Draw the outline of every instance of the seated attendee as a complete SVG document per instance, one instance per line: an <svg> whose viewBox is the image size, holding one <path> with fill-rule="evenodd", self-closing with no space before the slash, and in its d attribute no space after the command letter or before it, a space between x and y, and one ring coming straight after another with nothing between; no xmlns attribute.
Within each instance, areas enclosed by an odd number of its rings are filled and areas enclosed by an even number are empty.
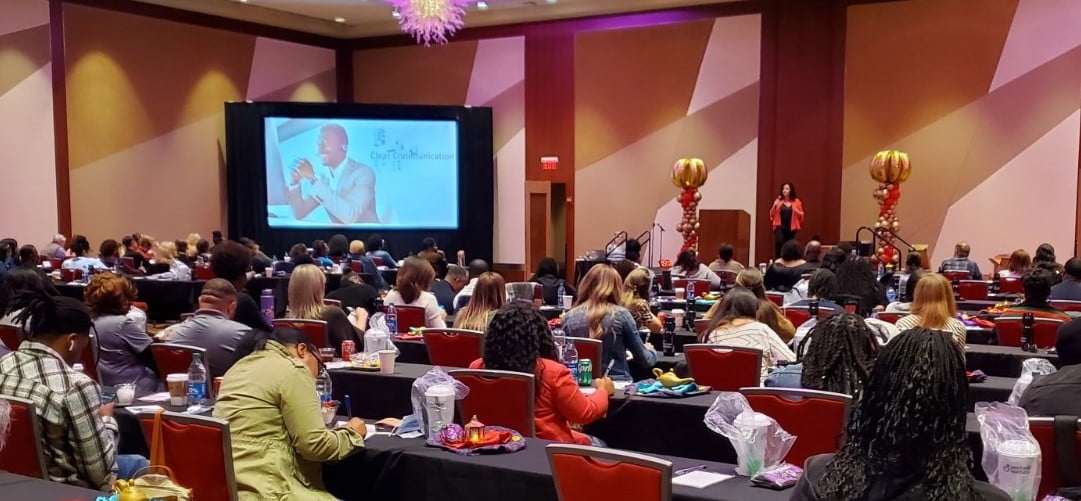
<svg viewBox="0 0 1081 501"><path fill-rule="evenodd" d="M374 278L373 286L380 290L385 290L389 288L378 267L372 259L365 252L365 243L359 240L354 240L348 244L347 252L345 255L346 260L351 261L359 261L361 265L361 272L370 275Z"/></svg>
<svg viewBox="0 0 1081 501"><path fill-rule="evenodd" d="M754 348L762 350L761 380L765 380L770 367L776 366L779 361L796 361L796 356L780 337L766 325L756 320L759 302L752 292L740 288L736 288L729 291L720 302L720 307L710 319L706 328L700 336L700 342L730 346Z"/></svg>
<svg viewBox="0 0 1081 501"><path fill-rule="evenodd" d="M1051 417L1063 415L1081 416L1081 399L1077 398L1081 393L1081 320L1074 320L1061 326L1058 330L1055 347L1061 366L1056 373L1036 377L1021 396L1019 405L1025 409L1029 416L1042 416Z"/></svg>
<svg viewBox="0 0 1081 501"><path fill-rule="evenodd" d="M455 308L458 309L464 307L464 302L468 301L467 297L471 296L479 276L484 273L490 271L488 263L481 258L471 260L468 266L469 277L469 281L456 295L454 300Z"/></svg>
<svg viewBox="0 0 1081 501"><path fill-rule="evenodd" d="M179 280L192 280L192 271L190 267L178 259L178 251L174 242L161 242L155 250L155 255L151 263L147 265L147 275L156 275L160 278Z"/></svg>
<svg viewBox="0 0 1081 501"><path fill-rule="evenodd" d="M211 253L213 248L220 244L224 241L223 234L220 230L213 230L212 233L212 242Z"/></svg>
<svg viewBox="0 0 1081 501"><path fill-rule="evenodd" d="M431 289L437 300L438 304L442 305L447 314L454 314L455 310L455 297L460 290L469 282L468 273L466 269L455 264L451 264L447 265L444 259L445 271L444 277L438 277L439 270L437 273L437 277L433 282Z"/></svg>
<svg viewBox="0 0 1081 501"><path fill-rule="evenodd" d="M1032 261L1028 253L1023 249L1017 249L1010 255L1006 269L1000 270L998 274L1003 278L1021 278L1031 267Z"/></svg>
<svg viewBox="0 0 1081 501"><path fill-rule="evenodd" d="M235 481L240 499L282 499L335 501L336 497L326 492L322 479L320 463L341 460L362 447L366 426L362 420L353 417L344 426L331 429L324 424L319 398L313 398L316 393L316 378L320 369L320 357L317 348L305 333L293 329L278 329L270 333L257 333L253 353L238 351L238 360L224 377L212 415L229 423Z"/></svg>
<svg viewBox="0 0 1081 501"><path fill-rule="evenodd" d="M16 267L16 253L17 249L13 247L11 243L7 241L0 241L0 281L10 271Z"/></svg>
<svg viewBox="0 0 1081 501"><path fill-rule="evenodd" d="M613 268L615 268L620 277L621 281L626 279L629 274L633 271L638 268L637 264L626 259L616 262L612 263Z"/></svg>
<svg viewBox="0 0 1081 501"><path fill-rule="evenodd" d="M919 281L926 275L922 270L917 270L901 278L902 287L896 301L888 304L885 310L888 313L907 313L911 312L915 291Z"/></svg>
<svg viewBox="0 0 1081 501"><path fill-rule="evenodd" d="M429 291L435 274L431 265L428 261L415 257L409 257L404 260L403 265L398 272L396 286L384 299L384 303L388 305L406 305L423 307L425 311L425 327L434 328L446 328L445 311L441 309L435 296Z"/></svg>
<svg viewBox="0 0 1081 501"><path fill-rule="evenodd" d="M223 376L233 364L236 359L235 352L238 344L245 334L250 333L250 328L232 320L237 306L237 291L227 280L215 278L205 282L198 299L198 308L192 317L179 324L174 325L162 331L158 338L169 343L198 347L205 350L206 363L209 370L211 379Z"/></svg>
<svg viewBox="0 0 1081 501"><path fill-rule="evenodd" d="M108 268L98 259L89 256L90 244L86 237L81 235L77 235L72 239L71 250L74 256L62 262L62 269L71 269L80 270L85 274L90 272L90 269L99 270L104 270Z"/></svg>
<svg viewBox="0 0 1081 501"><path fill-rule="evenodd" d="M136 290L132 281L121 275L109 272L96 275L86 288L85 298L92 314L96 334L95 339L98 352L98 370L102 384L113 387L125 383L135 383L137 392L150 393L158 391L161 386L161 382L156 372L156 365L149 349L153 339L146 332L146 314L132 305L136 297Z"/></svg>
<svg viewBox="0 0 1081 501"><path fill-rule="evenodd" d="M595 438L572 430L571 423L586 425L603 417L607 411L609 396L615 392L612 380L605 378L594 379L593 386L598 390L587 396L579 390L577 381L559 359L559 354L546 321L535 306L526 301L512 301L497 311L486 332L483 357L470 364L471 369L501 370L533 374L536 381L536 392L534 405L536 436L541 439L569 443L601 445Z"/></svg>
<svg viewBox="0 0 1081 501"><path fill-rule="evenodd" d="M1063 280L1058 284L1052 287L1049 299L1054 300L1081 301L1081 259L1075 257L1070 259L1065 263Z"/></svg>
<svg viewBox="0 0 1081 501"><path fill-rule="evenodd" d="M443 256L443 251L439 249L436 239L429 237L423 239L421 248L417 253L417 257L430 261L430 262L439 257Z"/></svg>
<svg viewBox="0 0 1081 501"><path fill-rule="evenodd" d="M859 301L855 312L863 316L867 316L879 306L885 307L888 303L886 295L886 288L876 279L875 270L867 258L851 258L845 260L837 269L835 273L837 280L837 295L834 300L843 304L841 297Z"/></svg>
<svg viewBox="0 0 1081 501"><path fill-rule="evenodd" d="M194 261L198 255L197 246L198 242L202 239L201 235L197 233L189 233L184 241L187 247L185 252L190 260Z"/></svg>
<svg viewBox="0 0 1081 501"><path fill-rule="evenodd" d="M273 260L262 251L257 243L251 239L246 237L240 239L240 243L249 249L250 261L250 268L259 273L263 273L267 267L273 266Z"/></svg>
<svg viewBox="0 0 1081 501"><path fill-rule="evenodd" d="M875 501L898 500L962 500L1009 501L1009 497L995 487L974 480L970 468L972 459L966 427L966 394L968 390L963 352L958 345L925 329L916 329L901 333L879 353L848 421L845 440L836 454L817 455L806 460L804 472L790 499L798 501L854 500Z"/></svg>
<svg viewBox="0 0 1081 501"><path fill-rule="evenodd" d="M43 278L37 271L20 267L8 274L0 283L0 326L8 326L22 328L22 324L14 320L21 315L21 310L14 308L15 300L18 295L28 292L33 293L44 291L44 284L47 278ZM16 347L8 346L0 340L0 356L7 354ZM56 295L55 292L49 295Z"/></svg>
<svg viewBox="0 0 1081 501"><path fill-rule="evenodd" d="M809 270L816 269L821 266L822 246L820 241L812 239L806 245L804 249L804 254L805 268Z"/></svg>
<svg viewBox="0 0 1081 501"><path fill-rule="evenodd" d="M837 286L835 274L829 270L823 268L815 271L808 282L808 299L801 300L785 306L788 307L808 307L812 302L817 300L819 304L819 308L831 309L835 312L842 312L844 308L831 300L836 293Z"/></svg>
<svg viewBox="0 0 1081 501"><path fill-rule="evenodd" d="M311 257L317 266L328 268L333 266L334 262L328 257L329 249L327 243L323 240L315 240L312 244L312 250Z"/></svg>
<svg viewBox="0 0 1081 501"><path fill-rule="evenodd" d="M188 255L188 245L186 241L180 240L173 241L177 253L175 259L190 268L194 266L194 258Z"/></svg>
<svg viewBox="0 0 1081 501"><path fill-rule="evenodd" d="M822 259L820 268L828 269L836 274L841 264L848 259L849 253L839 246L838 246L831 249Z"/></svg>
<svg viewBox="0 0 1081 501"><path fill-rule="evenodd" d="M660 332L663 326L659 318L653 314L649 304L651 282L648 272L645 268L638 268L631 272L624 280L623 305L632 315L639 330L646 329L653 333Z"/></svg>
<svg viewBox="0 0 1081 501"><path fill-rule="evenodd" d="M326 335L329 346L339 350L343 341L352 341L359 346L363 346L362 334L366 328L368 318L364 309L358 311L356 324L351 323L348 316L341 307L324 305L326 275L313 264L301 264L294 269L288 284L288 305L285 317L312 320L326 321Z"/></svg>
<svg viewBox="0 0 1081 501"><path fill-rule="evenodd" d="M1057 261L1054 247L1048 243L1043 243L1038 247L1032 260L1032 268L1042 268L1052 273L1052 286L1061 281L1063 273L1063 267Z"/></svg>
<svg viewBox="0 0 1081 501"><path fill-rule="evenodd" d="M656 354L652 346L643 342L638 333L635 320L629 311L622 306L622 286L618 274L613 267L601 264L591 267L579 284L579 293L576 306L564 314L562 326L567 336L602 340L602 366L607 368L611 362L610 376L617 380L632 380L630 362L640 371L645 374L656 362ZM631 353L633 360L628 362L627 351Z"/></svg>
<svg viewBox="0 0 1081 501"><path fill-rule="evenodd" d="M642 264L641 248L641 244L636 238L629 238L625 244L625 260L631 262L636 268L646 268L650 273L652 279L652 271Z"/></svg>
<svg viewBox="0 0 1081 501"><path fill-rule="evenodd" d="M57 295L59 294L53 283L51 278L47 275L40 265L38 252L34 245L23 245L19 250L19 264L16 270L28 270L32 271L39 276L43 287L51 295Z"/></svg>
<svg viewBox="0 0 1081 501"><path fill-rule="evenodd" d="M909 283L910 278L917 277L925 272L922 266L922 256L919 252L911 251L906 255L905 266L898 275L897 282L898 301L910 303L912 300L912 292L914 289L914 285Z"/></svg>
<svg viewBox="0 0 1081 501"><path fill-rule="evenodd" d="M535 273L528 281L540 284L542 288L543 304L548 305L560 305L561 300L558 291L561 284L564 290L564 295L574 296L576 292L574 288L565 282L558 274L558 266L555 260L550 257L546 257L539 262Z"/></svg>
<svg viewBox="0 0 1081 501"><path fill-rule="evenodd" d="M87 306L69 297L49 296L40 290L23 294L16 298L15 308L23 313L15 320L25 327L27 338L16 351L0 358L0 395L28 399L34 403L42 432L41 450L44 456L46 480L101 491L109 491L117 478L130 478L149 463L145 458L135 455L117 455L118 427L113 417L113 404L101 404L101 386L82 373L74 371L71 366L80 361L83 349L92 349L90 332L93 325ZM6 492L17 493L18 487L5 487Z"/></svg>
<svg viewBox="0 0 1081 501"><path fill-rule="evenodd" d="M373 234L368 238L366 246L367 250L367 256L380 259L382 263L377 263L381 266L393 269L398 267L397 262L389 252L385 248L385 242L380 234Z"/></svg>
<svg viewBox="0 0 1081 501"><path fill-rule="evenodd" d="M254 330L269 332L271 327L256 301L246 291L245 286L248 280L247 272L251 269L251 253L248 248L239 243L231 241L224 241L215 245L210 260L210 267L216 277L224 279L230 282L238 293L236 311L233 320L243 324Z"/></svg>
<svg viewBox="0 0 1081 501"><path fill-rule="evenodd" d="M139 235L137 247L145 262L151 261L155 256L156 249L158 244L152 236L146 235Z"/></svg>
<svg viewBox="0 0 1081 501"><path fill-rule="evenodd" d="M204 262L209 260L210 256L210 250L211 246L210 242L204 239L200 239L195 246L195 256L196 260L202 259Z"/></svg>
<svg viewBox="0 0 1081 501"><path fill-rule="evenodd" d="M375 299L379 297L379 291L370 285L365 283L360 275L351 271L349 271L342 275L340 285L338 289L327 294L326 298L341 301L342 308L347 309L351 308L356 309L364 309L369 316L375 313Z"/></svg>
<svg viewBox="0 0 1081 501"><path fill-rule="evenodd" d="M503 277L497 273L489 272L483 274L478 278L469 302L457 315L454 322L455 328L479 331L485 331L489 323L498 309L506 303L507 293Z"/></svg>
<svg viewBox="0 0 1081 501"><path fill-rule="evenodd" d="M132 259L134 269L141 269L144 265L144 259L143 254L139 251L138 240L132 236L126 236L122 238L122 243L125 249L123 257Z"/></svg>
<svg viewBox="0 0 1081 501"><path fill-rule="evenodd" d="M914 296L909 315L903 317L896 322L896 327L902 331L917 328L929 329L948 332L954 341L960 346L966 346L967 332L965 325L956 318L957 309L950 281L940 274L929 273L920 277L915 287Z"/></svg>
<svg viewBox="0 0 1081 501"><path fill-rule="evenodd" d="M680 253L671 270L672 276L688 279L703 280L708 281L710 289L716 289L720 287L720 278L706 265L699 262L696 251L692 249L686 249ZM697 295L707 291L696 291Z"/></svg>
<svg viewBox="0 0 1081 501"><path fill-rule="evenodd" d="M275 274L280 273L291 274L297 265L304 264L311 264L315 262L308 254L306 245L302 243L297 243L291 247L288 256L288 261L284 260L275 264L274 269Z"/></svg>
<svg viewBox="0 0 1081 501"><path fill-rule="evenodd" d="M709 266L710 270L717 274L724 272L738 273L746 267L734 259L734 247L730 244L726 243L722 243L719 248L718 253L718 258L713 261Z"/></svg>
<svg viewBox="0 0 1081 501"><path fill-rule="evenodd" d="M969 259L971 248L967 242L958 242L955 247L953 256L943 261L939 269L940 274L947 272L958 271L969 273L969 279L978 280L982 279L982 275L976 262Z"/></svg>
<svg viewBox="0 0 1081 501"><path fill-rule="evenodd" d="M795 332L795 327L778 306L767 298L763 284L763 276L759 270L754 268L746 268L737 275L736 286L746 289L756 296L759 302L756 319L765 324L786 342L792 339ZM713 313L720 308L720 304L716 303L707 314L707 318L712 318Z"/></svg>
<svg viewBox="0 0 1081 501"><path fill-rule="evenodd" d="M816 323L797 350L798 363L781 366L767 377L765 385L770 386L808 389L846 394L858 399L879 348L873 333L864 320L857 315L842 312L824 318Z"/></svg>
<svg viewBox="0 0 1081 501"><path fill-rule="evenodd" d="M105 267L112 268L119 266L119 244L116 240L108 239L102 242L99 247L99 254L98 258Z"/></svg>
<svg viewBox="0 0 1081 501"><path fill-rule="evenodd" d="M53 238L49 244L45 246L41 254L51 259L65 259L68 255L66 248L66 238L63 234L57 233Z"/></svg>
<svg viewBox="0 0 1081 501"><path fill-rule="evenodd" d="M767 290L787 291L791 289L801 278L806 271L806 262L802 257L803 251L798 241L790 240L782 244L780 257L767 268L764 279L764 284Z"/></svg>
<svg viewBox="0 0 1081 501"><path fill-rule="evenodd" d="M333 260L341 261L346 259L346 257L350 252L350 246L348 238L343 234L339 234L332 235L327 244L327 256Z"/></svg>
<svg viewBox="0 0 1081 501"><path fill-rule="evenodd" d="M1069 321L1070 317L1063 312L1050 306L1048 300L1054 280L1054 274L1047 269L1038 267L1032 269L1022 277L1022 284L1024 292L1024 298L1022 302L1012 305L1002 312L1001 316L1021 316L1025 313L1031 313L1038 318L1045 318Z"/></svg>

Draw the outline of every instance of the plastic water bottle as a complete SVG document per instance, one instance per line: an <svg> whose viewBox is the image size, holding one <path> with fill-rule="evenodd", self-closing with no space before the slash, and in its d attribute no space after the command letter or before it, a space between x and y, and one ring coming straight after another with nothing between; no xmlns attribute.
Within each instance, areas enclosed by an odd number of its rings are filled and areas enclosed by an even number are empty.
<svg viewBox="0 0 1081 501"><path fill-rule="evenodd" d="M263 289L261 292L260 303L260 307L265 319L268 324L271 324L275 315L273 290L269 289Z"/></svg>
<svg viewBox="0 0 1081 501"><path fill-rule="evenodd" d="M562 359L563 362L570 372L573 380L578 381L578 352L573 342L567 342L564 347Z"/></svg>
<svg viewBox="0 0 1081 501"><path fill-rule="evenodd" d="M666 316L664 323L662 337L662 351L665 356L673 356L675 353L675 321L673 316Z"/></svg>
<svg viewBox="0 0 1081 501"><path fill-rule="evenodd" d="M386 307L385 318L387 327L391 335L398 333L398 321L395 307L391 304L387 304Z"/></svg>
<svg viewBox="0 0 1081 501"><path fill-rule="evenodd" d="M207 373L203 363L201 353L195 353L188 370L188 381L187 386L188 400L190 405L200 405L205 404L208 395L207 388Z"/></svg>
<svg viewBox="0 0 1081 501"><path fill-rule="evenodd" d="M321 370L316 382L316 389L322 403L325 404L332 400L332 383L330 377L325 368Z"/></svg>
<svg viewBox="0 0 1081 501"><path fill-rule="evenodd" d="M688 301L690 301L696 297L695 288L695 282L692 280L688 280L686 286L686 297Z"/></svg>
<svg viewBox="0 0 1081 501"><path fill-rule="evenodd" d="M565 288L564 284L561 280L557 288L556 297L556 306L563 306L563 298L565 294Z"/></svg>
<svg viewBox="0 0 1081 501"><path fill-rule="evenodd" d="M564 331L561 328L557 327L552 329L552 333L554 344L556 345L560 359L561 361L564 352L564 348L566 345L566 336Z"/></svg>
<svg viewBox="0 0 1081 501"><path fill-rule="evenodd" d="M888 303L894 303L897 299L897 292L896 288L891 285L887 290L886 294Z"/></svg>
<svg viewBox="0 0 1081 501"><path fill-rule="evenodd" d="M885 274L885 268L884 266L880 261L877 268L877 277L876 277L879 281Z"/></svg>

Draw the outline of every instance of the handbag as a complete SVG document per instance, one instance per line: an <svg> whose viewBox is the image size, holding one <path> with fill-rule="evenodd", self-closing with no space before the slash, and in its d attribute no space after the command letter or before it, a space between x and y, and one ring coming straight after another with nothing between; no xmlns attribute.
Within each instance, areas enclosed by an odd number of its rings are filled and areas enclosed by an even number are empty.
<svg viewBox="0 0 1081 501"><path fill-rule="evenodd" d="M132 483L150 499L160 499L168 501L192 501L192 491L178 484L171 469L163 465L165 460L162 415L163 410L159 410L154 417L150 462L149 466L138 471L132 479Z"/></svg>
<svg viewBox="0 0 1081 501"><path fill-rule="evenodd" d="M1078 463L1078 451L1076 450L1077 416L1055 416L1054 425L1057 458L1061 486L1057 489L1056 494L1061 497L1073 500L1081 500L1081 467Z"/></svg>

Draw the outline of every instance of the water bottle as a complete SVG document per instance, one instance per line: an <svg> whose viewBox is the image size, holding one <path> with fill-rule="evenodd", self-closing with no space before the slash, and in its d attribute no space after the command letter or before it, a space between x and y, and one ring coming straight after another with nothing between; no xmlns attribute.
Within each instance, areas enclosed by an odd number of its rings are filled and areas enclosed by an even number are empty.
<svg viewBox="0 0 1081 501"><path fill-rule="evenodd" d="M675 321L673 316L667 316L665 319L662 337L662 344L663 354L666 356L673 356L675 353L674 342L675 344Z"/></svg>
<svg viewBox="0 0 1081 501"><path fill-rule="evenodd" d="M686 286L685 291L686 293L686 297L689 302L693 300L696 296L695 289L695 282L692 280L688 280Z"/></svg>
<svg viewBox="0 0 1081 501"><path fill-rule="evenodd" d="M207 390L207 373L205 367L202 362L202 353L194 353L193 358L188 370L188 381L187 386L188 400L190 405L200 405L205 404L208 395Z"/></svg>
<svg viewBox="0 0 1081 501"><path fill-rule="evenodd" d="M896 288L891 285L887 290L886 294L888 303L894 303L897 299L897 292Z"/></svg>
<svg viewBox="0 0 1081 501"><path fill-rule="evenodd" d="M578 352L573 342L567 342L564 347L562 360L564 364L569 370L574 381L578 381Z"/></svg>
<svg viewBox="0 0 1081 501"><path fill-rule="evenodd" d="M275 316L275 305L273 291L270 289L263 289L261 292L260 303L260 307L267 324L271 324Z"/></svg>
<svg viewBox="0 0 1081 501"><path fill-rule="evenodd" d="M651 300L655 301L656 297L660 295L660 282L654 278L651 285Z"/></svg>
<svg viewBox="0 0 1081 501"><path fill-rule="evenodd" d="M332 383L329 375L325 368L321 370L316 382L316 387L321 403L326 404L332 400Z"/></svg>
<svg viewBox="0 0 1081 501"><path fill-rule="evenodd" d="M386 305L385 319L388 330L391 335L398 333L398 321L395 307L391 303Z"/></svg>
<svg viewBox="0 0 1081 501"><path fill-rule="evenodd" d="M877 268L877 279L880 280L885 274L885 268L881 261L880 261Z"/></svg>
<svg viewBox="0 0 1081 501"><path fill-rule="evenodd" d="M695 333L696 313L696 300L693 296L688 299L688 305L686 313L684 317L685 319L685 329Z"/></svg>
<svg viewBox="0 0 1081 501"><path fill-rule="evenodd" d="M561 307L565 305L563 305L563 298L565 295L565 288L564 284L561 280L557 288L556 297L556 305Z"/></svg>
<svg viewBox="0 0 1081 501"><path fill-rule="evenodd" d="M566 338L565 333L560 327L556 327L552 329L553 341L557 348L560 359L561 361L564 352L564 348L566 345Z"/></svg>

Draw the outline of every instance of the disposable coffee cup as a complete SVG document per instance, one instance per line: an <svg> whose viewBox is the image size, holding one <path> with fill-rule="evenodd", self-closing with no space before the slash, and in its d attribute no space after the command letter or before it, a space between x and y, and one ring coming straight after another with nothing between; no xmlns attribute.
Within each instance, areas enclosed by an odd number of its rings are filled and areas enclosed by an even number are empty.
<svg viewBox="0 0 1081 501"><path fill-rule="evenodd" d="M120 405L130 405L133 403L135 396L135 385L130 383L126 383L118 386L116 390L117 403Z"/></svg>
<svg viewBox="0 0 1081 501"><path fill-rule="evenodd" d="M749 411L745 411L736 417L733 423L738 428L751 431L747 435L749 440L734 445L737 453L737 465L736 472L740 475L752 476L759 472L764 466L767 446L767 441L771 424L770 420L765 414Z"/></svg>
<svg viewBox="0 0 1081 501"><path fill-rule="evenodd" d="M394 373L395 359L397 354L395 350L380 350L378 353L380 364L380 372L384 374L390 374Z"/></svg>
<svg viewBox="0 0 1081 501"><path fill-rule="evenodd" d="M570 295L565 295L561 297L562 301L562 309L568 310L572 308L574 298Z"/></svg>
<svg viewBox="0 0 1081 501"><path fill-rule="evenodd" d="M678 287L674 289L675 299L678 300L684 300L686 292L685 288L679 287Z"/></svg>
<svg viewBox="0 0 1081 501"><path fill-rule="evenodd" d="M452 387L445 385L434 385L425 391L425 401L426 431L428 435L438 434L445 425L453 423L455 402L455 393Z"/></svg>
<svg viewBox="0 0 1081 501"><path fill-rule="evenodd" d="M686 313L683 309L673 309L672 312L675 321L675 325L678 327L683 325L684 318Z"/></svg>
<svg viewBox="0 0 1081 501"><path fill-rule="evenodd" d="M1033 499L1037 491L1038 483L1037 473L1042 453L1037 445L1025 440L1008 440L999 444L996 449L999 458L995 478L993 483L1008 494L1012 500L1021 501L1019 500L1029 501Z"/></svg>
<svg viewBox="0 0 1081 501"><path fill-rule="evenodd" d="M272 277L273 275L273 267L266 267L264 271L264 276L267 277Z"/></svg>
<svg viewBox="0 0 1081 501"><path fill-rule="evenodd" d="M173 406L183 406L187 405L188 392L187 388L188 378L187 374L178 374L167 374L167 383L170 396L170 404Z"/></svg>

